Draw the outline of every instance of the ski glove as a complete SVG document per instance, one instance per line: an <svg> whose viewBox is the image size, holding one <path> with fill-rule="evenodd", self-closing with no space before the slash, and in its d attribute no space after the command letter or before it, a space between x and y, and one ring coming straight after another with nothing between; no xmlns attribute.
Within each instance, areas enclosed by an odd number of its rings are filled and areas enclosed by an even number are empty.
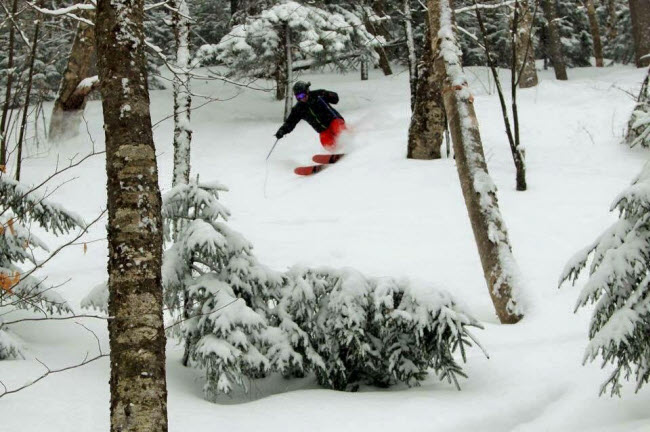
<svg viewBox="0 0 650 432"><path fill-rule="evenodd" d="M282 128L281 128L276 132L275 136L277 139L281 139L285 134Z"/></svg>

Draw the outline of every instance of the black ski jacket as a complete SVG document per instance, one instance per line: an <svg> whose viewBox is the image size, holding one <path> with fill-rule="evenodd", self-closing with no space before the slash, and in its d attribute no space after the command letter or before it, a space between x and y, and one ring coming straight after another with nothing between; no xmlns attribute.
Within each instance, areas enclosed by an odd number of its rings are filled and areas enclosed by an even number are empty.
<svg viewBox="0 0 650 432"><path fill-rule="evenodd" d="M296 126L300 120L305 120L319 133L327 130L333 119L343 119L340 113L330 106L330 104L336 104L339 100L337 93L325 90L314 90L309 92L308 100L304 102L298 101L296 105L292 108L291 112L279 130L284 135L290 133Z"/></svg>

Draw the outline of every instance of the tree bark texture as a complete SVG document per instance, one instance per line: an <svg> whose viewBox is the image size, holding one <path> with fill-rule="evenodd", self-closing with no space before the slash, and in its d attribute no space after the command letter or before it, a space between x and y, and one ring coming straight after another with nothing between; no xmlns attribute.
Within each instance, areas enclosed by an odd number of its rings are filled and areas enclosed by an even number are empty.
<svg viewBox="0 0 650 432"><path fill-rule="evenodd" d="M191 114L191 99L189 71L190 67L190 43L191 23L189 19L189 9L186 0L171 1L171 7L175 9L180 13L172 12L172 22L176 47L176 63L177 69L174 74L173 83L174 105L174 160L172 186L189 183L190 173L190 154L192 131L190 124Z"/></svg>
<svg viewBox="0 0 650 432"><path fill-rule="evenodd" d="M527 0L523 0L515 3L517 10L515 16L519 18L512 23L516 30L515 35L516 67L516 71L511 71L518 74L518 84L520 88L529 88L538 85L538 78L535 65L534 48L532 38L532 31L533 23L532 8L530 4Z"/></svg>
<svg viewBox="0 0 650 432"><path fill-rule="evenodd" d="M167 399L165 365L165 338L162 313L163 301L161 278L162 241L161 201L149 106L143 25L143 0L99 0L97 6L96 28L97 48L105 132L108 203L109 289L109 334L111 354L111 371L110 384L111 394L110 415L112 432L167 432Z"/></svg>
<svg viewBox="0 0 650 432"><path fill-rule="evenodd" d="M560 34L557 21L557 14L555 0L542 0L542 6L545 17L548 23L548 37L547 41L548 45L548 52L554 69L556 80L568 80L565 61L562 49L561 37Z"/></svg>
<svg viewBox="0 0 650 432"><path fill-rule="evenodd" d="M279 39L281 43L277 49L276 60L275 82L276 80L276 100L284 100L287 93L289 72L287 68L288 63L287 54L288 50L286 44L287 41L286 36L287 27L283 24L278 24L282 27L278 28L279 34Z"/></svg>
<svg viewBox="0 0 650 432"><path fill-rule="evenodd" d="M365 81L369 79L369 61L366 56L362 56L360 60L360 77L362 81Z"/></svg>
<svg viewBox="0 0 650 432"><path fill-rule="evenodd" d="M457 168L462 190L481 260L484 274L497 315L502 323L517 323L522 317L522 309L517 299L520 288L520 279L509 241L507 231L499 210L496 187L490 178L484 156L478 124L473 105L473 99L467 86L467 82L462 72L461 53L453 29L453 7L450 0L427 0L429 27L432 40L433 52L441 50L441 54L435 57L434 67L437 75L444 77L442 93L452 138Z"/></svg>
<svg viewBox="0 0 650 432"><path fill-rule="evenodd" d="M408 59L411 107L412 112L415 108L415 103L418 78L418 72L414 38L413 36L412 23L412 17L410 0L404 0L403 3L404 23L405 33L408 55L407 61Z"/></svg>
<svg viewBox="0 0 650 432"><path fill-rule="evenodd" d="M390 32L379 22L374 22L370 19L366 19L365 26L369 33L375 36L382 36L388 41L391 37ZM385 49L382 45L374 48L379 56L379 66L385 76L391 75L393 72ZM385 5L383 0L370 0L372 9L375 16L380 17L386 16L385 9Z"/></svg>
<svg viewBox="0 0 650 432"><path fill-rule="evenodd" d="M632 24L632 30L635 49L635 62L637 67L645 67L650 66L650 0L629 0L630 11Z"/></svg>
<svg viewBox="0 0 650 432"><path fill-rule="evenodd" d="M594 2L593 0L586 0L586 5L587 13L590 25L590 29L592 37L594 55L595 59L596 67L604 67L603 56L603 51L598 20L596 13Z"/></svg>
<svg viewBox="0 0 650 432"><path fill-rule="evenodd" d="M14 64L13 66L15 46L15 26L9 23L9 43L6 68L9 72L7 76L5 91L5 99L3 104L2 113L0 121L0 166L4 169L7 163L7 145L8 147L7 130L8 126L7 121L10 105L14 74L13 71ZM18 0L13 0L11 12L11 21L16 16Z"/></svg>
<svg viewBox="0 0 650 432"><path fill-rule="evenodd" d="M79 85L84 79L94 76L96 67L95 42L95 29L83 22L79 22L64 74L62 78L57 98L55 102L50 121L49 134L49 140L56 142L63 141L78 135L87 99L87 93L77 91ZM93 11L88 11L84 17L93 21L95 15Z"/></svg>
<svg viewBox="0 0 650 432"><path fill-rule="evenodd" d="M428 160L441 158L441 147L447 123L440 84L444 78L435 74L434 61L435 56L432 50L430 33L425 35L425 44L420 65L419 75L415 100L408 136L407 159L423 159Z"/></svg>

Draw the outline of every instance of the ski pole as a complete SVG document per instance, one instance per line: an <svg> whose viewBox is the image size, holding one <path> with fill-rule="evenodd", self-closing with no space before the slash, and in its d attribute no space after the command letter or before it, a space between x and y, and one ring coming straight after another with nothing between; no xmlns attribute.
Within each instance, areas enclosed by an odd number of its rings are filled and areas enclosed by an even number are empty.
<svg viewBox="0 0 650 432"><path fill-rule="evenodd" d="M279 141L279 138L277 138L271 149L266 158L266 160L268 160L271 154Z"/></svg>

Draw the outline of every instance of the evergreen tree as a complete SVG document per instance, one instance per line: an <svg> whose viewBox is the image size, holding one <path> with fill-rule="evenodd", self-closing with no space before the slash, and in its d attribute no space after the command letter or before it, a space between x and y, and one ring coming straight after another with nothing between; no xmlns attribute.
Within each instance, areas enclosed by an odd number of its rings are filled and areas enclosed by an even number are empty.
<svg viewBox="0 0 650 432"><path fill-rule="evenodd" d="M628 124L628 130L626 136L626 142L632 147L639 145L650 148L650 68L642 84L637 101Z"/></svg>
<svg viewBox="0 0 650 432"><path fill-rule="evenodd" d="M6 174L0 173L0 305L5 315L15 309L26 309L48 314L71 312L71 308L65 300L43 280L34 275L32 270L26 271L21 268L20 264L29 263L37 267L39 263L35 256L35 250L49 251L47 245L30 230L29 223L35 223L46 231L58 235L67 233L76 228L84 226L84 222L77 216L44 198L41 194L36 193L28 186L8 178ZM0 360L20 356L20 343L3 324L0 317Z"/></svg>
<svg viewBox="0 0 650 432"><path fill-rule="evenodd" d="M574 283L591 258L589 277L578 298L576 309L595 303L589 328L589 343L584 354L584 362L593 361L598 357L602 357L602 366L612 364L614 369L600 388L600 394L609 391L620 396L621 379L634 379L638 391L650 378L650 183L650 163L646 165L633 184L616 197L611 208L619 210L619 220L606 230L591 244L575 255L566 266L560 278L560 283L569 280Z"/></svg>
<svg viewBox="0 0 650 432"><path fill-rule="evenodd" d="M232 75L259 78L275 79L277 83L277 99L283 99L289 83L287 64L291 61L294 67L303 67L316 66L331 62L342 66L345 60L356 59L361 57L375 59L377 54L372 49L383 40L374 37L366 31L361 21L355 14L339 9L335 12L290 1L286 1L263 11L259 16L251 18L244 24L236 25L217 45L203 45L197 55L201 61L217 61L226 65ZM287 52L293 53L291 58L287 57ZM291 45L287 49L287 39Z"/></svg>
<svg viewBox="0 0 650 432"><path fill-rule="evenodd" d="M416 386L432 368L440 377L458 385L457 377L465 376L454 353L458 350L464 360L465 350L473 339L467 328L480 325L457 305L449 294L427 287L414 287L406 281L369 278L351 269L340 270L329 268L310 269L295 267L284 273L271 270L258 262L248 241L227 226L228 210L219 203L218 193L227 189L220 184L191 182L173 187L163 198L164 234L171 245L164 254L163 273L166 305L176 322L172 326L186 341L189 364L204 371L206 376L205 393L209 400L240 386L246 389L247 381L276 373L291 377L314 373L322 386L342 390L354 389L359 383L387 386L400 382ZM91 291L82 304L103 309L106 299L105 286L101 285ZM190 304L188 317L184 313L185 304ZM171 235L180 224L181 229L176 236Z"/></svg>

